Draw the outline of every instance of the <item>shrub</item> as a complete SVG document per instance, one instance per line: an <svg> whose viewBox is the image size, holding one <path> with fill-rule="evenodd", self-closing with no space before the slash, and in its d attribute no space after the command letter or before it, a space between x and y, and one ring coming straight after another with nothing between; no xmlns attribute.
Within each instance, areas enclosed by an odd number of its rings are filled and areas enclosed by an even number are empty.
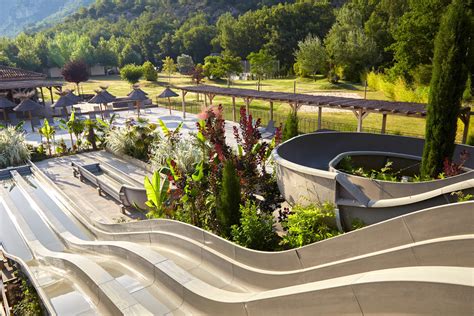
<svg viewBox="0 0 474 316"><path fill-rule="evenodd" d="M146 61L142 66L144 79L145 78L148 81L153 81L151 82L157 81L158 76L157 71L156 71L154 66L150 61Z"/></svg>
<svg viewBox="0 0 474 316"><path fill-rule="evenodd" d="M195 141L187 138L181 138L175 143L166 139L159 142L154 142L151 148L150 160L155 171L168 166L167 160L171 159L175 162L180 171L186 174L193 174L195 167L202 159L204 154L202 148L198 146Z"/></svg>
<svg viewBox="0 0 474 316"><path fill-rule="evenodd" d="M148 199L145 204L149 207L149 211L147 214L147 218L161 218L165 216L170 218L169 200L169 196L168 191L170 184L168 178L164 177L162 178L159 172L155 171L151 179L146 176L144 180L144 185Z"/></svg>
<svg viewBox="0 0 474 316"><path fill-rule="evenodd" d="M148 161L151 144L155 142L159 137L155 130L157 125L144 123L137 123L132 121L127 123L125 127L112 129L108 133L105 139L106 147L113 152L117 154L125 154L144 161Z"/></svg>
<svg viewBox="0 0 474 316"><path fill-rule="evenodd" d="M127 64L129 65L126 65L120 69L120 74L122 79L125 80L131 84L134 84L138 82L143 75L143 67L132 64Z"/></svg>
<svg viewBox="0 0 474 316"><path fill-rule="evenodd" d="M6 168L11 166L20 165L26 162L30 157L30 153L25 139L24 134L17 130L13 127L8 127L0 130L0 168Z"/></svg>
<svg viewBox="0 0 474 316"><path fill-rule="evenodd" d="M240 203L241 199L240 186L240 180L236 172L236 168L231 160L227 160L224 165L222 180L221 191L218 200L216 214L219 226L219 231L225 236L229 236L230 232L231 226L239 223L240 217Z"/></svg>
<svg viewBox="0 0 474 316"><path fill-rule="evenodd" d="M298 120L297 113L296 111L292 111L288 116L286 122L285 122L282 134L282 141L286 141L298 135Z"/></svg>
<svg viewBox="0 0 474 316"><path fill-rule="evenodd" d="M293 208L290 214L282 224L287 233L283 238L283 245L293 248L299 247L335 236L339 234L339 232L335 227L335 220L334 205L327 203L322 203L324 204L312 205L304 207L298 205Z"/></svg>
<svg viewBox="0 0 474 316"><path fill-rule="evenodd" d="M263 213L259 211L255 203L247 201L245 205L240 207L241 218L240 221L240 226L236 225L232 225L232 235L233 241L242 246L257 250L274 250L278 242L278 237L273 228L273 219L272 215Z"/></svg>

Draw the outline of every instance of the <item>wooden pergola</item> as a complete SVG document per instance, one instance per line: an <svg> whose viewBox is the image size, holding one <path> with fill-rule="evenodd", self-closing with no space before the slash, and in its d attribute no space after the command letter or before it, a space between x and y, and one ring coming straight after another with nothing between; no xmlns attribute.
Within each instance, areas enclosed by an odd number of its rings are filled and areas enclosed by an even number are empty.
<svg viewBox="0 0 474 316"><path fill-rule="evenodd" d="M223 88L214 86L202 85L194 86L178 87L182 92L182 106L183 116L185 117L186 108L185 97L188 92L204 94L205 104L207 107L207 99L211 105L215 96L227 96L232 98L233 114L233 119L235 122L237 118L236 103L236 98L240 98L244 101L246 108L248 114L250 111L250 103L254 100L263 100L269 102L270 120L273 120L273 106L274 102L288 103L293 108L297 110L301 105L313 106L318 108L318 129L322 129L322 108L336 108L353 112L358 121L357 131L362 133L363 127L363 121L370 113L374 113L382 115L382 119L381 134L386 133L387 115L393 115L424 118L427 114L426 105L421 103L374 100L360 99L330 96L321 96L304 94L253 90L249 89L231 88ZM471 112L469 107L464 107L461 111L460 118L464 125L463 137L462 142L466 142L468 135Z"/></svg>

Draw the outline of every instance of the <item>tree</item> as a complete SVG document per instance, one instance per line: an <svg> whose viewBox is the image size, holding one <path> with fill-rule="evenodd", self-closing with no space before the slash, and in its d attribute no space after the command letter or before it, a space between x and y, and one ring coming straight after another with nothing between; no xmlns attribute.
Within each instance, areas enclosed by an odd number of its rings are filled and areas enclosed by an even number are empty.
<svg viewBox="0 0 474 316"><path fill-rule="evenodd" d="M126 44L119 56L119 66L123 67L124 66L128 64L134 64L138 65L142 63L142 58L140 54L134 50L130 44Z"/></svg>
<svg viewBox="0 0 474 316"><path fill-rule="evenodd" d="M321 40L317 37L310 35L304 40L298 43L298 49L295 53L296 65L298 65L294 67L298 69L298 75L305 77L306 76L315 75L319 73L324 73L327 68L327 55L324 47L322 44Z"/></svg>
<svg viewBox="0 0 474 316"><path fill-rule="evenodd" d="M240 203L241 201L240 180L237 174L235 166L231 160L227 160L224 165L221 190L218 199L218 205L216 210L216 214L219 225L220 232L225 236L230 236L231 226L239 224L240 216Z"/></svg>
<svg viewBox="0 0 474 316"><path fill-rule="evenodd" d="M262 49L258 52L253 52L248 55L247 58L250 63L250 71L257 76L258 80L258 88L260 91L260 83L264 76L269 76L274 74L277 61L274 56L267 51Z"/></svg>
<svg viewBox="0 0 474 316"><path fill-rule="evenodd" d="M120 74L122 79L127 81L128 82L132 85L138 82L143 75L143 67L132 64L128 64L130 65L126 65L120 69Z"/></svg>
<svg viewBox="0 0 474 316"><path fill-rule="evenodd" d="M198 13L192 17L187 19L175 33L173 39L174 44L178 49L180 51L192 56L195 61L201 62L205 57L211 53L212 48L211 41L214 37L216 32L215 26L209 25L205 14L201 13Z"/></svg>
<svg viewBox="0 0 474 316"><path fill-rule="evenodd" d="M88 66L84 61L80 60L72 61L65 64L62 70L62 75L67 82L72 82L76 84L78 93L80 92L79 87L80 82L85 82L89 79Z"/></svg>
<svg viewBox="0 0 474 316"><path fill-rule="evenodd" d="M351 7L345 5L340 10L337 16L337 20L324 40L332 72L337 67L341 67L343 71L343 75L346 80L358 82L361 74L377 62L378 58L378 51L374 40L366 35L363 28L363 21L361 12L351 9Z"/></svg>
<svg viewBox="0 0 474 316"><path fill-rule="evenodd" d="M203 65L201 64L197 64L194 68L194 69L191 75L193 80L198 86L204 78L205 77L204 72Z"/></svg>
<svg viewBox="0 0 474 316"><path fill-rule="evenodd" d="M143 65L142 67L144 76L147 81L153 81L151 82L157 81L158 75L154 65L149 61L146 61Z"/></svg>
<svg viewBox="0 0 474 316"><path fill-rule="evenodd" d="M297 112L296 110L292 110L289 114L283 128L282 135L282 141L286 141L298 135L298 121Z"/></svg>
<svg viewBox="0 0 474 316"><path fill-rule="evenodd" d="M229 86L230 84L230 79L232 74L238 73L242 71L242 66L240 57L236 57L228 52L224 52L221 56L209 56L205 58L205 63L203 67L205 75L211 78L226 78Z"/></svg>
<svg viewBox="0 0 474 316"><path fill-rule="evenodd" d="M188 75L192 73L195 67L194 68L194 63L192 57L188 55L184 54L181 54L181 55L177 57L177 67L179 71L180 74L183 74Z"/></svg>
<svg viewBox="0 0 474 316"><path fill-rule="evenodd" d="M118 66L118 57L111 46L111 43L106 40L102 37L101 37L97 45L95 52L95 59L97 63L102 65L106 67L111 67Z"/></svg>
<svg viewBox="0 0 474 316"><path fill-rule="evenodd" d="M163 71L168 74L169 80L170 83L171 81L171 74L172 74L177 71L175 70L177 69L176 65L174 61L171 57L167 56L162 62L163 62Z"/></svg>
<svg viewBox="0 0 474 316"><path fill-rule="evenodd" d="M457 122L460 112L462 96L466 86L468 71L468 60L474 56L467 56L474 53L468 49L473 35L474 25L467 14L472 14L472 10L460 0L454 0L442 18L439 30L435 40L435 48L433 64L433 72L430 87L425 137L425 145L423 155L421 172L423 177L435 177L442 171L443 161L451 159L454 151Z"/></svg>

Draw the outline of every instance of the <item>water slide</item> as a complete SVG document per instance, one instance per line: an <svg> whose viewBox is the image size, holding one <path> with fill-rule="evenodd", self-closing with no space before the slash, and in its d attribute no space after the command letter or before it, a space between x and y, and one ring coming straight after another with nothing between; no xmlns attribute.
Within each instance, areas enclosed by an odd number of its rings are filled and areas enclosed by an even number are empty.
<svg viewBox="0 0 474 316"><path fill-rule="evenodd" d="M295 250L274 253L258 252L239 247L200 229L179 222L163 220L145 221L119 225L108 225L92 221L74 206L74 202L55 188L52 182L35 169L34 175L26 178L14 173L13 178L2 192L2 218L9 218L14 225L5 225L20 233L15 242L0 238L8 251L17 250L16 254L32 266L47 271L54 271L65 284L56 288L58 293L66 292L67 285L76 287L71 297L89 303L89 310L96 313L127 314L205 313L210 314L285 314L289 312L300 314L328 313L409 312L432 311L461 314L470 314L473 256L471 252L474 227L472 222L467 221L474 206L472 202L436 208L407 215L338 237ZM44 291L58 314L69 314L63 312L54 291Z"/></svg>

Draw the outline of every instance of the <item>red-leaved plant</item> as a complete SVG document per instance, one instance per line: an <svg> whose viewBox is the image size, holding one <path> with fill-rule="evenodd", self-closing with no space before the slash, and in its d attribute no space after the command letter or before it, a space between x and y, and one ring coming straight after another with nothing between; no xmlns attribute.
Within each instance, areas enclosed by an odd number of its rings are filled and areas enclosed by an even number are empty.
<svg viewBox="0 0 474 316"><path fill-rule="evenodd" d="M463 150L460 154L460 163L456 163L447 158L445 158L443 165L443 175L446 177L450 177L458 175L462 173L465 162L469 160L470 156L469 152L466 151L468 150Z"/></svg>

